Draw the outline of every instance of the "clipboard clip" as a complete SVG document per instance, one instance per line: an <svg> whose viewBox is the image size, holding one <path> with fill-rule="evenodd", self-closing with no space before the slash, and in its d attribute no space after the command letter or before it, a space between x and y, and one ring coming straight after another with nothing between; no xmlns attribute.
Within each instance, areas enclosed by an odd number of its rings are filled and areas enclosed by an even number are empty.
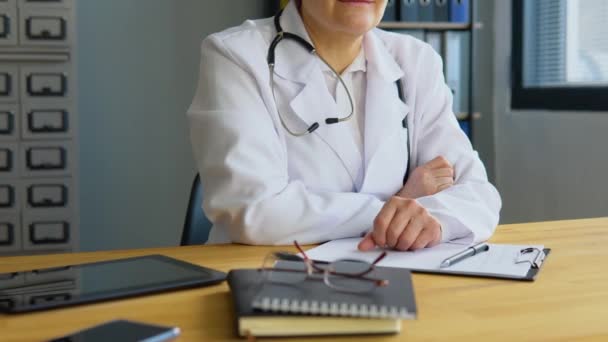
<svg viewBox="0 0 608 342"><path fill-rule="evenodd" d="M537 248L533 247L529 247L523 249L519 252L515 261L516 264L525 263L529 263L533 269L537 269L541 267L543 260L544 262L545 255L543 251ZM534 257L530 261L529 255L535 253Z"/></svg>

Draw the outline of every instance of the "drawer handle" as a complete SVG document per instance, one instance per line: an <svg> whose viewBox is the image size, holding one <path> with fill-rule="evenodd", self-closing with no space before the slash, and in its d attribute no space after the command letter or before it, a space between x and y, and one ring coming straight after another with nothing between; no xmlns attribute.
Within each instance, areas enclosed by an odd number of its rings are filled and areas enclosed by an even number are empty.
<svg viewBox="0 0 608 342"><path fill-rule="evenodd" d="M10 112L0 112L0 115L6 115L7 117L7 123L6 128L2 129L0 129L0 134L4 134L8 135L13 133L14 127L14 113Z"/></svg>
<svg viewBox="0 0 608 342"><path fill-rule="evenodd" d="M1 188L6 188L8 192L8 197L7 201L3 202L0 202L0 208L9 208L13 207L15 199L15 195L14 190L12 186L2 186Z"/></svg>
<svg viewBox="0 0 608 342"><path fill-rule="evenodd" d="M39 127L35 127L34 122L34 116L37 112L28 112L28 126L29 130L33 133L62 133L67 132L68 128L68 113L64 110L60 110L61 116L62 124L61 126L53 126L49 124L45 124Z"/></svg>
<svg viewBox="0 0 608 342"><path fill-rule="evenodd" d="M14 236L14 225L10 223L1 224L7 228L7 238L4 240L0 240L0 246L9 246L13 245L15 237ZM14 276L18 273L13 273Z"/></svg>
<svg viewBox="0 0 608 342"><path fill-rule="evenodd" d="M29 225L29 237L32 244L38 245L61 244L69 242L69 224L66 222L40 222L34 223ZM63 238L35 238L36 225L43 224L58 224L58 223L62 224L63 228Z"/></svg>
<svg viewBox="0 0 608 342"><path fill-rule="evenodd" d="M26 20L26 34L29 39L33 40L58 41L62 41L66 39L67 33L67 25L65 19L61 18L51 17L31 17ZM43 30L38 34L34 34L32 31L32 22L34 19L49 20L58 19L60 22L60 34L54 35L48 30Z"/></svg>
<svg viewBox="0 0 608 342"><path fill-rule="evenodd" d="M0 171L5 172L9 172L12 170L13 166L13 162L12 151L7 149L0 149L0 153L3 152L6 154L6 164L4 165L0 165Z"/></svg>
<svg viewBox="0 0 608 342"><path fill-rule="evenodd" d="M27 191L28 197L28 202L32 208L37 208L65 207L68 200L68 196L67 187L63 185L46 185L42 184L40 185L29 186ZM52 198L42 198L41 200L37 201L34 200L34 191L36 187L60 188L61 194L61 198L55 202Z"/></svg>
<svg viewBox="0 0 608 342"><path fill-rule="evenodd" d="M8 38L11 32L10 31L10 22L11 20L7 15L3 14L1 15L0 16L0 20L1 18L3 24L2 31L0 31L0 38Z"/></svg>
<svg viewBox="0 0 608 342"><path fill-rule="evenodd" d="M65 150L62 148L40 148L39 150L60 150L60 159L59 164L49 163L50 162L45 162L38 164L34 164L32 161L32 157L33 149L31 148L27 150L26 155L27 165L30 170L39 171L58 170L62 170L66 168L66 161Z"/></svg>
<svg viewBox="0 0 608 342"><path fill-rule="evenodd" d="M67 92L67 78L65 74L58 74L60 75L49 73L41 73L34 76L59 76L61 83L61 89L55 92L51 87L46 86L39 90L33 90L33 79L34 75L27 75L27 91L30 96L58 97L65 97Z"/></svg>
<svg viewBox="0 0 608 342"><path fill-rule="evenodd" d="M12 77L10 74L6 73L0 73L0 80L4 79L4 90L0 91L0 96L7 96L11 95L12 91Z"/></svg>

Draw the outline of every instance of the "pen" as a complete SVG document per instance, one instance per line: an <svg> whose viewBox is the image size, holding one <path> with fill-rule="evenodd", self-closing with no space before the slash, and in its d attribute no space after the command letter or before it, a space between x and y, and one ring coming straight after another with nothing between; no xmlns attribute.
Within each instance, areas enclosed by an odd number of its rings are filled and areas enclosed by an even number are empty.
<svg viewBox="0 0 608 342"><path fill-rule="evenodd" d="M439 268L445 268L453 265L467 258L475 255L479 253L485 252L489 250L489 245L485 244L486 243L481 243L470 247L465 250L445 259L441 264Z"/></svg>

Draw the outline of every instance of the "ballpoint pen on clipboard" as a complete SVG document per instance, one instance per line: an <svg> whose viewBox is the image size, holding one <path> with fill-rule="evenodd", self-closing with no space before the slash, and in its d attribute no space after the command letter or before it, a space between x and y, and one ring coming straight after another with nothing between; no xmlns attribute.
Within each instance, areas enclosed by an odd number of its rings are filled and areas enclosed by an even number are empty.
<svg viewBox="0 0 608 342"><path fill-rule="evenodd" d="M487 243L481 243L470 247L454 255L447 258L440 263L440 268L446 268L451 266L467 258L471 257L480 253L488 251L490 247Z"/></svg>

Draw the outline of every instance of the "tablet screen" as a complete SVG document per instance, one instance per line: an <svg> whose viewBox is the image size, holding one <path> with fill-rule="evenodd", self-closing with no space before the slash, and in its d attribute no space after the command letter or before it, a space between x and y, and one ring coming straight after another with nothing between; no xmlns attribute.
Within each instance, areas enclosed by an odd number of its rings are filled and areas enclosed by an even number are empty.
<svg viewBox="0 0 608 342"><path fill-rule="evenodd" d="M59 307L63 306L137 295L174 289L215 284L225 280L225 274L217 271L191 264L164 256L154 255L104 262L79 265L14 273L0 274L0 312L25 312Z"/></svg>

